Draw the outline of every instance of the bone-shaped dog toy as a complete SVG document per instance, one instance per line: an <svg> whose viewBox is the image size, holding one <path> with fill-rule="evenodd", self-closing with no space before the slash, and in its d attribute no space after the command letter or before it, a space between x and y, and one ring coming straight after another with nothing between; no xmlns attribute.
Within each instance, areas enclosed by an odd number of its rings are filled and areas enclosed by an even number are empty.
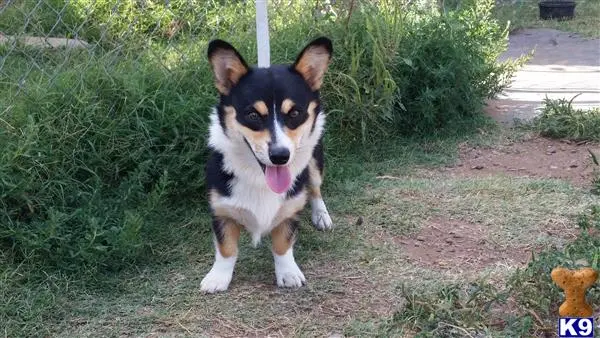
<svg viewBox="0 0 600 338"><path fill-rule="evenodd" d="M577 270L571 270L561 267L557 267L551 271L551 278L560 288L564 290L565 296L565 300L559 308L559 315L562 317L590 317L593 313L592 307L586 302L585 297L586 290L595 283L598 277L598 272L591 268L584 268Z"/></svg>

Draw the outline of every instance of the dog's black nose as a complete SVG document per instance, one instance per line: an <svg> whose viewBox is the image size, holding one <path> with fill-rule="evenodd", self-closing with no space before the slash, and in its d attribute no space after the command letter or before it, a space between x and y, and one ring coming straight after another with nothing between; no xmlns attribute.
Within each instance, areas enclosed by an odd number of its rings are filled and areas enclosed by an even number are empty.
<svg viewBox="0 0 600 338"><path fill-rule="evenodd" d="M269 157L272 163L276 165L282 165L286 164L289 159L290 155L290 153L288 149L284 147L275 147L269 149Z"/></svg>

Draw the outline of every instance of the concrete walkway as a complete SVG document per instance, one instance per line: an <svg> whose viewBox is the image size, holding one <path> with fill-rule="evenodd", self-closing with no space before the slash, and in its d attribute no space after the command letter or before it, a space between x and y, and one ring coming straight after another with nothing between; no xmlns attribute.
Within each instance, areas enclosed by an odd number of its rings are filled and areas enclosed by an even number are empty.
<svg viewBox="0 0 600 338"><path fill-rule="evenodd" d="M517 58L534 50L534 54L527 64L515 74L512 85L496 100L490 101L486 111L500 123L511 124L515 119L528 120L536 116L546 96L552 99L564 98L570 99L576 95L581 94L573 101L575 107L580 108L600 107L600 39L593 39L583 38L575 34L549 29L524 29L510 36L508 49L499 59Z"/></svg>

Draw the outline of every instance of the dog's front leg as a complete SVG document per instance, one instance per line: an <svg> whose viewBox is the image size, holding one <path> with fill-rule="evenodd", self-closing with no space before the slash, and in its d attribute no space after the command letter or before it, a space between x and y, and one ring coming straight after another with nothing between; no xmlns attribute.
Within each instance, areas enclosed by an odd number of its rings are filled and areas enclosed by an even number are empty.
<svg viewBox="0 0 600 338"><path fill-rule="evenodd" d="M241 226L232 220L213 217L213 228L215 248L215 260L211 269L201 282L201 291L211 293L227 290L232 278L234 268L237 258L238 241L240 236Z"/></svg>
<svg viewBox="0 0 600 338"><path fill-rule="evenodd" d="M292 288L302 286L306 281L305 277L295 261L293 253L293 245L295 241L299 225L298 221L294 219L288 219L279 224L271 233L272 243L272 251L274 259L276 277L278 286L283 287L288 287Z"/></svg>
<svg viewBox="0 0 600 338"><path fill-rule="evenodd" d="M315 228L319 230L325 230L333 228L333 223L321 194L321 187L323 180L323 156L322 146L320 146L315 149L313 157L309 164L309 184L310 200L312 212L312 222ZM315 157L320 159L318 162Z"/></svg>

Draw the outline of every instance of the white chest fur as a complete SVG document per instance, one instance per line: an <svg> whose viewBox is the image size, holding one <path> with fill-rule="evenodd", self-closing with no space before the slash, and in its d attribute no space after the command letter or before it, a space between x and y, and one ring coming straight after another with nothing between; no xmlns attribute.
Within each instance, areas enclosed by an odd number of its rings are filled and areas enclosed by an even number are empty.
<svg viewBox="0 0 600 338"><path fill-rule="evenodd" d="M253 186L235 178L232 183L231 188L231 197L223 199L224 204L241 212L238 217L238 221L246 227L248 231L257 236L261 236L272 229L276 226L273 222L277 213L284 203L285 195L280 195L273 192L267 187L262 187L259 185Z"/></svg>
<svg viewBox="0 0 600 338"><path fill-rule="evenodd" d="M290 199L285 199L285 194L277 194L273 192L264 184L264 187L252 185L235 178L231 185L231 195L228 197L221 196L212 201L213 208L218 209L219 214L233 219L245 227L247 231L251 234L253 243L256 245L264 235L268 234L271 230L287 219L293 216L304 207L306 200L306 192L302 192Z"/></svg>

